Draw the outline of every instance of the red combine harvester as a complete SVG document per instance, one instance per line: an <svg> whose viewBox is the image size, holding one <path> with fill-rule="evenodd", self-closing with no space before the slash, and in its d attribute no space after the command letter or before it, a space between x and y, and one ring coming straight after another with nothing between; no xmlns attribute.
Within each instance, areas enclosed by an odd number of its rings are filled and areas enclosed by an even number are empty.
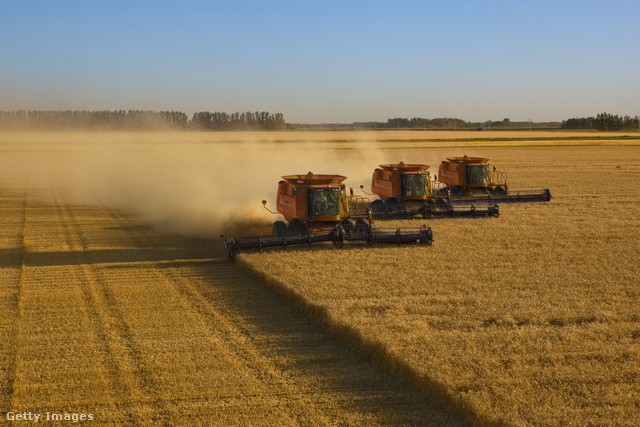
<svg viewBox="0 0 640 427"><path fill-rule="evenodd" d="M535 190L511 190L508 186L506 173L498 171L490 165L490 158L470 157L466 156L460 157L451 157L441 163L439 167L438 180L442 187L436 191L441 195L449 197L452 203L460 203L482 201L499 202L527 202L550 201L551 194L549 189Z"/></svg>
<svg viewBox="0 0 640 427"><path fill-rule="evenodd" d="M486 205L480 208L473 205L465 206L453 206L447 196L437 196L433 194L431 178L428 171L429 165L419 164L406 164L401 162L396 164L383 164L374 171L371 184L372 192L380 198L371 203L372 212L375 218L408 218L420 216L424 218L443 217L494 216L499 216L499 205Z"/></svg>
<svg viewBox="0 0 640 427"><path fill-rule="evenodd" d="M320 175L309 172L305 175L287 175L278 183L277 210L284 217L285 221L278 220L273 223L272 235L268 237L253 237L235 238L224 236L224 247L228 259L232 261L239 252L270 247L286 247L296 245L311 245L321 242L331 242L336 247L342 247L344 242L363 242L371 245L379 243L394 244L411 244L415 243L431 245L433 241L432 229L423 225L419 230L409 231L398 229L381 229L373 227L373 220L369 200L359 196L347 195L343 181L347 178L340 175ZM266 209L266 199L263 203Z"/></svg>

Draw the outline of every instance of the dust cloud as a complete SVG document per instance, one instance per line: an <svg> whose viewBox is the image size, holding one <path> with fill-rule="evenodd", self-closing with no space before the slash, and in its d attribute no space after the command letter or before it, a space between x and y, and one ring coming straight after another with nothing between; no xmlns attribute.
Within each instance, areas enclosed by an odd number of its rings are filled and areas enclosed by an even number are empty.
<svg viewBox="0 0 640 427"><path fill-rule="evenodd" d="M132 212L159 229L191 236L209 238L225 234L239 236L271 231L271 224L282 216L272 214L263 208L261 201L267 199L267 207L275 211L277 184L282 175L314 173L323 174L340 174L348 177L345 183L357 193L362 183L368 191L373 168L382 163L399 160L386 158L374 141L364 141L345 145L327 141L253 141L249 138L230 140L202 140L190 135L175 134L171 137L145 134L87 133L73 135L40 133L27 136L17 133L0 135L0 187L29 188L44 198L51 198L70 203L93 205L123 209Z"/></svg>

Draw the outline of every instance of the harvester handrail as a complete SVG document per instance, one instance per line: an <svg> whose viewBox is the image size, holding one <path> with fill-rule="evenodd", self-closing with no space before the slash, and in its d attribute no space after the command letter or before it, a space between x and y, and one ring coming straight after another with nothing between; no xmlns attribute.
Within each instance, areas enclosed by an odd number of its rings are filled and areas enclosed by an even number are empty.
<svg viewBox="0 0 640 427"><path fill-rule="evenodd" d="M494 185L505 186L507 182L507 174L506 172L496 171L495 170L492 172L492 176L491 180L493 184Z"/></svg>

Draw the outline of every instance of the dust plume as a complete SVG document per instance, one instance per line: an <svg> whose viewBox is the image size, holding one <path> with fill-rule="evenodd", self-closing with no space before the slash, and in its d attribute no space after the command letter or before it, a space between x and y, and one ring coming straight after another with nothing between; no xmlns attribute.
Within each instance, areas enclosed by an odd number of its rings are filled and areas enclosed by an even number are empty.
<svg viewBox="0 0 640 427"><path fill-rule="evenodd" d="M43 197L58 197L70 202L119 208L131 211L158 228L168 231L198 237L216 237L221 234L248 235L270 232L272 222L282 217L269 213L260 202L267 199L267 206L275 211L276 188L281 175L314 173L347 175L346 184L358 192L360 183L369 187L373 167L382 162L388 162L376 147L373 141L359 142L344 146L326 141L252 141L246 138L242 140L199 140L191 135L168 138L158 134L85 133L64 138L57 134L40 133L17 142L5 133L0 139L2 181L27 182L31 191L39 191Z"/></svg>

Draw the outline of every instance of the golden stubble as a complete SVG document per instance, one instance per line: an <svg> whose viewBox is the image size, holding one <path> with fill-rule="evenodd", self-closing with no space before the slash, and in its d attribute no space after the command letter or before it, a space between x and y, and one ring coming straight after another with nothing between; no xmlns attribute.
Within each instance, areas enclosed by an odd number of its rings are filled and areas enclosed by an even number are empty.
<svg viewBox="0 0 640 427"><path fill-rule="evenodd" d="M322 249L240 255L240 262L278 287L303 299L308 309L325 311L329 323L338 331L383 358L464 412L469 411L477 422L513 425L629 425L637 417L640 367L639 267L640 251L637 242L640 231L639 196L635 187L640 178L640 147L543 147L517 148L451 149L448 155L479 154L494 159L499 168L508 172L512 189L550 188L554 197L550 203L502 205L500 218L431 220L435 240L432 247L409 247ZM377 221L380 227L417 227L422 221ZM413 160L428 156L429 148L407 150L402 157Z"/></svg>

